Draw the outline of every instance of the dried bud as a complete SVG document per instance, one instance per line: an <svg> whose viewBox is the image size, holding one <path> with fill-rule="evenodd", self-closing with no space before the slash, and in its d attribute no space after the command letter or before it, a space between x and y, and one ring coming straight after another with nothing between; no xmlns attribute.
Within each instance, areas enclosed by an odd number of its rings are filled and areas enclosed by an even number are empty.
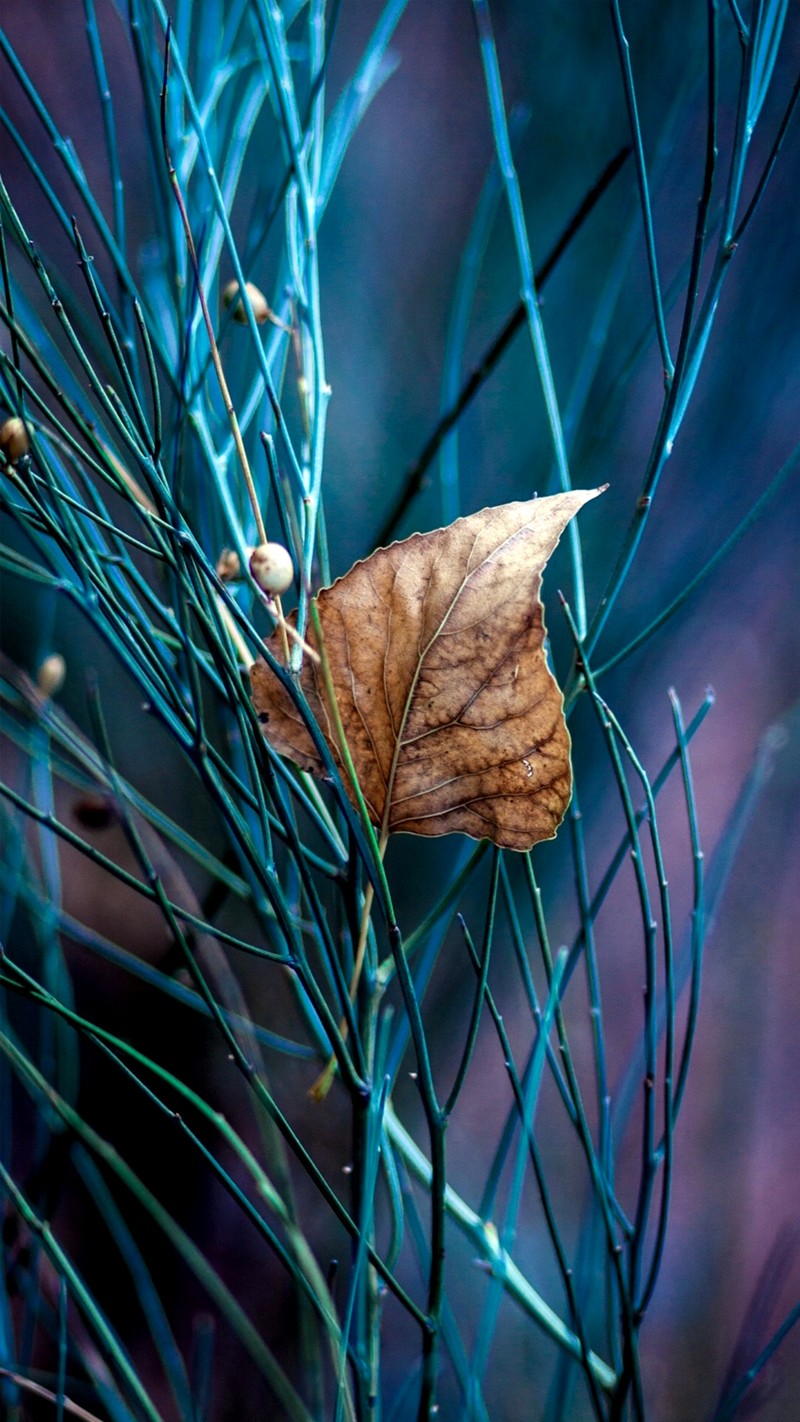
<svg viewBox="0 0 800 1422"><path fill-rule="evenodd" d="M107 828L115 823L117 815L114 803L111 797L107 794L90 792L78 799L72 807L73 816L80 825L87 829L102 830Z"/></svg>
<svg viewBox="0 0 800 1422"><path fill-rule="evenodd" d="M0 448L8 463L13 464L25 455L31 446L25 422L20 417L13 417L6 420L0 428Z"/></svg>
<svg viewBox="0 0 800 1422"><path fill-rule="evenodd" d="M224 547L216 563L216 573L222 582L237 581L242 575L241 563L238 553L234 550Z"/></svg>
<svg viewBox="0 0 800 1422"><path fill-rule="evenodd" d="M292 559L288 551L282 545L275 543L265 543L256 547L251 554L249 564L251 575L262 590L271 594L281 594L289 589L294 579L294 569Z"/></svg>
<svg viewBox="0 0 800 1422"><path fill-rule="evenodd" d="M38 689L44 697L50 698L57 694L63 684L66 674L66 662L62 655L56 653L48 656L43 660L38 669L36 679Z"/></svg>
<svg viewBox="0 0 800 1422"><path fill-rule="evenodd" d="M240 297L240 290L239 283L234 279L223 289L222 300L227 309L232 308L232 318L240 324L247 324L247 315L245 306ZM272 318L272 312L266 299L260 289L251 282L246 282L245 289L257 324L263 324Z"/></svg>

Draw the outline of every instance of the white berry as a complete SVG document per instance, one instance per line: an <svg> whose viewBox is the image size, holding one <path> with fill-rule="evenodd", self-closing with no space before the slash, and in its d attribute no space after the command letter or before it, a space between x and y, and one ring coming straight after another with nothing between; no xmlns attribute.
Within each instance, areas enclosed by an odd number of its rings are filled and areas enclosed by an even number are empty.
<svg viewBox="0 0 800 1422"><path fill-rule="evenodd" d="M47 656L39 666L36 676L37 686L44 697L50 698L56 695L60 689L65 679L67 669L65 659L59 653L54 653Z"/></svg>
<svg viewBox="0 0 800 1422"><path fill-rule="evenodd" d="M0 427L0 447L8 463L13 464L21 458L28 452L30 445L27 429L23 420L18 417L10 417Z"/></svg>
<svg viewBox="0 0 800 1422"><path fill-rule="evenodd" d="M294 580L294 568L291 556L285 547L276 543L265 543L254 548L250 556L249 564L251 575L262 590L271 594L281 594L290 588Z"/></svg>

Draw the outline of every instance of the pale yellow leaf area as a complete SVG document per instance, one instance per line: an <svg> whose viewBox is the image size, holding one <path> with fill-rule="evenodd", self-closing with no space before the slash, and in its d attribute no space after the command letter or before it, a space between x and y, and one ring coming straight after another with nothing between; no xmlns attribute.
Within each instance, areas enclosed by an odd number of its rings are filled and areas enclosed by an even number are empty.
<svg viewBox="0 0 800 1422"><path fill-rule="evenodd" d="M569 492L485 509L446 527L379 549L318 595L317 608L343 728L369 814L382 836L398 831L430 836L458 832L519 851L554 836L571 797L570 745L561 692L547 664L540 588L543 570L571 517L601 490ZM262 658L251 669L253 700L273 748L317 776L325 770L303 721L286 690ZM302 689L340 768L341 762L320 667L306 657L300 677ZM268 644L275 658L282 659L282 643L277 632ZM313 628L307 639L316 648Z"/></svg>

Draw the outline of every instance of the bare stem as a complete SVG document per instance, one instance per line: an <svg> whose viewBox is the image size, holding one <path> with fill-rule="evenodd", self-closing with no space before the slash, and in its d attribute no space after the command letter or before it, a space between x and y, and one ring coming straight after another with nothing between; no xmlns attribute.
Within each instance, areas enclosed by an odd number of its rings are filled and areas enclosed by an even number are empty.
<svg viewBox="0 0 800 1422"><path fill-rule="evenodd" d="M371 912L374 899L374 887L371 880L366 885L362 910L359 935L349 990L350 1003L354 1004L364 964ZM336 1056L332 1053L326 1065L309 1090L309 1093L315 1101L320 1102L325 1099L332 1084L336 1071ZM383 830L378 844L382 860L388 840L388 833ZM339 1028L343 1041L347 1039L347 1022L343 1017Z"/></svg>

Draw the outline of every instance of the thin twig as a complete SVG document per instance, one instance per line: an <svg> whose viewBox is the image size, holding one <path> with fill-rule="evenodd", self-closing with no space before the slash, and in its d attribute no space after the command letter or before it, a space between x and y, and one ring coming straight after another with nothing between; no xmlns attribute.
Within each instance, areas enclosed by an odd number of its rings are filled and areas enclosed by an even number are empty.
<svg viewBox="0 0 800 1422"><path fill-rule="evenodd" d="M383 546L388 543L410 505L425 486L425 475L449 432L459 420L475 396L484 384L517 333L525 325L526 313L524 302L520 300L463 385L456 401L443 413L422 450L403 478L401 490L393 508L375 538L375 546ZM615 154L581 202L543 263L533 274L536 290L541 291L564 253L630 155L631 145L625 145Z"/></svg>
<svg viewBox="0 0 800 1422"><path fill-rule="evenodd" d="M235 409L224 372L201 276L198 259L188 215L171 155L168 141L166 108L170 58L171 26L169 22L167 27L163 84L161 94L161 119L163 147L169 179L178 207L196 283L197 292L208 337L212 360L254 517L259 544L267 543L267 535L249 462ZM276 595L275 604L278 610L278 623L281 633L286 664L290 663L286 621L283 616L280 597Z"/></svg>

